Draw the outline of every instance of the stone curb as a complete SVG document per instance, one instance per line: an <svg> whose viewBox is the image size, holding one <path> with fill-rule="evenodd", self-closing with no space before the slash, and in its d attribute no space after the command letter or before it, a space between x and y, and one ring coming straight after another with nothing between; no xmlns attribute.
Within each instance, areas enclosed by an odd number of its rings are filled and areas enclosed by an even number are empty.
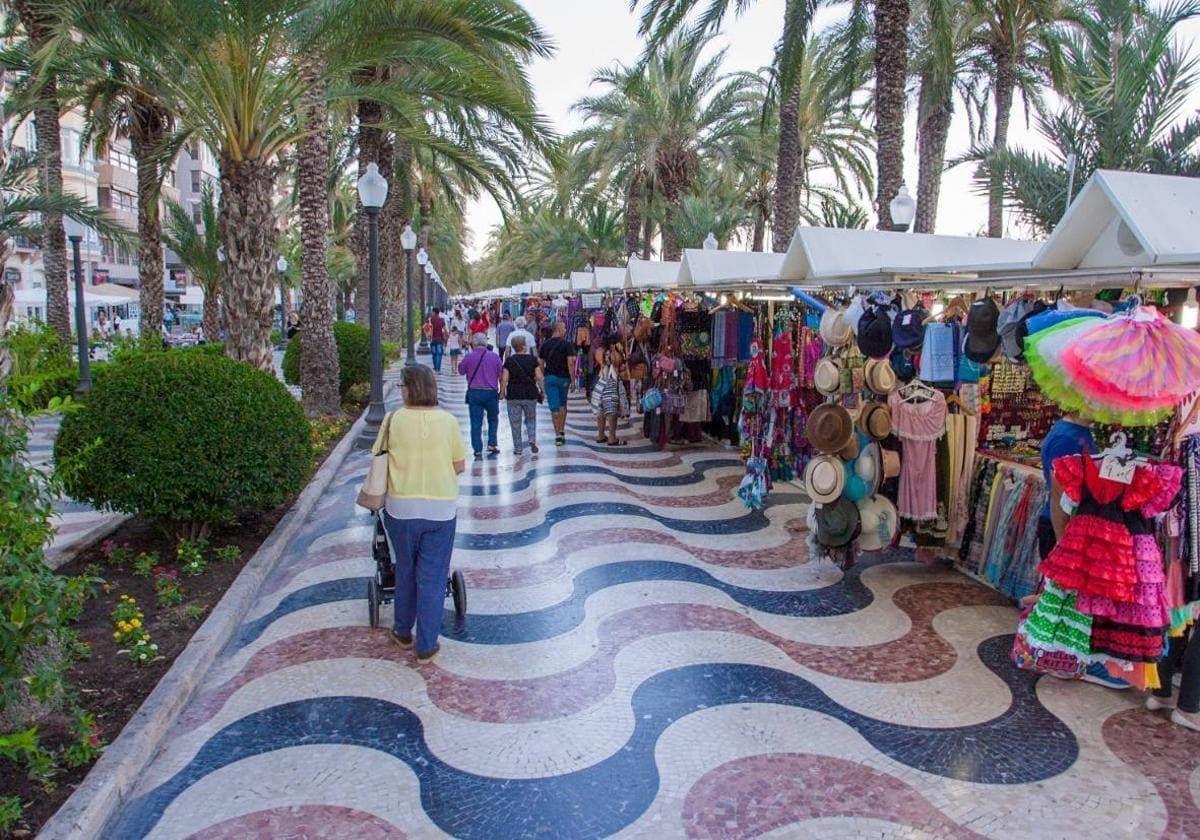
<svg viewBox="0 0 1200 840"><path fill-rule="evenodd" d="M37 837L48 840L103 837L105 826L128 796L140 773L158 751L160 743L196 691L215 660L255 601L262 585L272 571L355 446L355 442L366 421L366 412L354 423L288 511L240 573L174 663L70 797L41 829Z"/></svg>
<svg viewBox="0 0 1200 840"><path fill-rule="evenodd" d="M63 565L72 560L80 553L113 533L131 517L126 514L111 514L95 527L58 546L47 551L45 555L45 562L52 570L56 570Z"/></svg>

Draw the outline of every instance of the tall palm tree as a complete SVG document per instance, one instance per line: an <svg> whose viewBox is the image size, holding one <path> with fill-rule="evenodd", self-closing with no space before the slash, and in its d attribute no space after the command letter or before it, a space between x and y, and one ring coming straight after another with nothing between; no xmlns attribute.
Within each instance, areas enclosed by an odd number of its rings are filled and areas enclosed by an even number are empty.
<svg viewBox="0 0 1200 840"><path fill-rule="evenodd" d="M1074 16L1072 29L1062 43L1068 80L1063 107L1056 113L1038 116L1038 129L1051 150L1049 154L1018 149L977 149L974 156L983 162L976 174L976 187L989 192L998 174L1002 176L1006 197L1014 204L1024 222L1043 233L1050 233L1065 210L1069 176L1065 161L1069 154L1077 156L1076 183L1081 183L1097 169L1118 169L1200 177L1200 116L1184 113L1190 97L1200 83L1200 64L1194 55L1177 44L1176 33L1181 22L1200 15L1200 2L1189 0L1151 10L1136 0L1094 0L1087 13Z"/></svg>
<svg viewBox="0 0 1200 840"><path fill-rule="evenodd" d="M874 106L877 151L876 158L877 181L876 190L877 227L884 230L892 229L890 203L904 181L904 124L908 67L908 30L910 14L910 0L874 0L875 47L874 54L875 76Z"/></svg>
<svg viewBox="0 0 1200 840"><path fill-rule="evenodd" d="M60 105L57 79L52 71L35 74L31 91L37 146L37 166L41 192L48 196L59 196L63 193L61 140L59 126ZM65 343L71 340L65 228L62 213L55 209L49 209L43 217L42 257L47 297L47 321ZM28 40L31 54L37 54L52 41L58 22L45 5L34 0L11 0L11 6L16 13Z"/></svg>
<svg viewBox="0 0 1200 840"><path fill-rule="evenodd" d="M168 201L163 240L187 268L204 293L202 328L208 340L213 342L220 333L220 303L223 268L219 256L221 243L218 206L211 187L206 185L202 192L199 206L201 219L197 222L190 209L174 201Z"/></svg>
<svg viewBox="0 0 1200 840"><path fill-rule="evenodd" d="M584 115L586 126L578 135L590 145L605 174L623 169L630 184L637 169L643 170L645 192L661 202L663 208L662 255L666 260L678 259L681 250L668 223L697 176L701 156L740 129L750 99L748 81L743 75L725 76L721 73L724 50L705 60L701 55L709 39L690 37L686 33L672 36L660 50L631 66L618 64L595 75L594 82L608 88L602 95L583 98L574 107Z"/></svg>
<svg viewBox="0 0 1200 840"><path fill-rule="evenodd" d="M773 247L778 253L786 250L798 218L800 194L799 167L800 146L796 126L799 118L800 97L793 84L800 59L799 48L805 43L821 0L785 0L781 37L775 49L773 69L777 83L772 101L778 105L778 131L773 204ZM668 36L690 25L690 16L701 6L701 0L642 0L641 33L651 35L648 51L657 50ZM705 0L706 5L695 24L697 32L717 32L731 8L737 13L745 11L754 0ZM631 0L631 9L638 5L638 0Z"/></svg>
<svg viewBox="0 0 1200 840"><path fill-rule="evenodd" d="M1064 82L1059 44L1060 23L1067 11L1067 4L1061 0L969 0L972 15L977 21L975 38L990 60L992 93L994 101L994 126L991 140L994 148L1001 151L1007 148L1011 114L1015 93L1020 91L1029 103L1040 104L1039 82L1051 81L1059 85ZM1003 237L1004 172L1000 163L993 171L988 210L988 236Z"/></svg>

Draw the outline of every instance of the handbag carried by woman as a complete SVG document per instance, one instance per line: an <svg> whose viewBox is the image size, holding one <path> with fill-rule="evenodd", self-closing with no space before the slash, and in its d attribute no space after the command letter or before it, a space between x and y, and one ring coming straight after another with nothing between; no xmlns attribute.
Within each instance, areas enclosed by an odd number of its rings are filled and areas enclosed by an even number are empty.
<svg viewBox="0 0 1200 840"><path fill-rule="evenodd" d="M390 433L390 425L394 412L387 414L384 421L382 440L384 444L381 451L373 455L367 475L356 499L358 505L373 512L377 512L385 507L388 487L389 455L388 444Z"/></svg>

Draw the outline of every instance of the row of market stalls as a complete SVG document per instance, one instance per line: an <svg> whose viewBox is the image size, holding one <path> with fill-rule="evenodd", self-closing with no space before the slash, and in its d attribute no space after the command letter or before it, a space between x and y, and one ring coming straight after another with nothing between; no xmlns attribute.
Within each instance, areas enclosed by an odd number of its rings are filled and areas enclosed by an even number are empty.
<svg viewBox="0 0 1200 840"><path fill-rule="evenodd" d="M808 512L810 552L842 563L898 543L917 547L920 558L947 560L1016 600L1046 592L1018 634L1014 658L1021 667L1075 677L1098 665L1138 686L1153 687L1164 640L1190 626L1200 599L1200 438L1195 396L1200 387L1197 287L1200 283L1200 180L1102 170L1086 184L1051 236L1042 242L800 226L784 255L695 248L674 263L630 259L627 265L537 280L475 296L544 328L563 317L578 348L577 371L586 388L606 347L622 350L635 421L655 446L719 442L740 449L747 469L738 494L749 507L762 507L779 482L798 482L813 501ZM1059 546L1043 532L1051 495L1041 463L1041 445L1063 417L1069 417L1101 454L1077 454L1054 467L1073 512Z"/></svg>

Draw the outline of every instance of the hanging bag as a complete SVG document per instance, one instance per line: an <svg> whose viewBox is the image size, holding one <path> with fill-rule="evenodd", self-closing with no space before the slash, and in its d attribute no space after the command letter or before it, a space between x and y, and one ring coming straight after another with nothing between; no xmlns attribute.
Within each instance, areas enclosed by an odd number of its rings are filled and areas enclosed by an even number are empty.
<svg viewBox="0 0 1200 840"><path fill-rule="evenodd" d="M365 509L377 512L385 507L388 485L389 457L388 443L390 438L390 425L394 412L387 415L384 421L382 438L383 446L381 451L373 455L366 478L357 496L356 503Z"/></svg>

